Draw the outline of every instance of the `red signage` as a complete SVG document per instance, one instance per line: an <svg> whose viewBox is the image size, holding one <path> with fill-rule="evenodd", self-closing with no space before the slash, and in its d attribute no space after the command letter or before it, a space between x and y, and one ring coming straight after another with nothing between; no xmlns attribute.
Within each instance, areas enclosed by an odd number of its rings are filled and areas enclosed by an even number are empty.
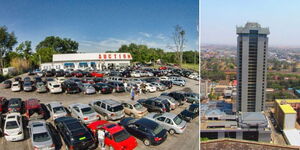
<svg viewBox="0 0 300 150"><path fill-rule="evenodd" d="M104 54L99 54L99 59L103 60L110 59L132 59L132 58L131 54L123 53L118 54L116 53L102 53Z"/></svg>

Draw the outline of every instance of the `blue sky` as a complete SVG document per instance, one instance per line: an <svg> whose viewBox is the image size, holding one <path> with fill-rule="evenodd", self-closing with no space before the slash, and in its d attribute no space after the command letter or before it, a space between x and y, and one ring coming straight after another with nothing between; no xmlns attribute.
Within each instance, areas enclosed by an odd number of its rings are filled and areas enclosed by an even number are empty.
<svg viewBox="0 0 300 150"><path fill-rule="evenodd" d="M139 44L145 44L150 47L161 48L170 51L167 47L173 44L171 37L175 25L181 25L186 31L187 44L185 50L197 49L198 35L197 31L198 15L198 0L117 0L80 0L51 0L47 1L35 0L26 1L22 0L9 0L11 1L0 0L0 26L6 25L9 31L14 31L17 37L19 43L26 40L32 41L34 47L47 36L51 35L70 38L79 42L79 52L103 52L107 50L117 50L121 44L128 44L132 42Z"/></svg>
<svg viewBox="0 0 300 150"><path fill-rule="evenodd" d="M300 0L253 0L249 1L243 0L201 0L201 43L206 44L219 44L236 45L236 31L235 29L236 25L244 25L248 21L260 23L263 27L270 27L269 44L270 46L291 47L300 47L299 37L300 33Z"/></svg>

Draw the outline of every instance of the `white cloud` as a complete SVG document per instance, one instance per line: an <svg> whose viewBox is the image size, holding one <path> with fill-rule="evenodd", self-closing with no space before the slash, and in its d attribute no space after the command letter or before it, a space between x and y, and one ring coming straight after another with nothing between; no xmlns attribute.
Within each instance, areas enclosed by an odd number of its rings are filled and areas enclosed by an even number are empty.
<svg viewBox="0 0 300 150"><path fill-rule="evenodd" d="M143 32L140 32L138 33L148 38L152 37L151 36L151 34Z"/></svg>
<svg viewBox="0 0 300 150"><path fill-rule="evenodd" d="M159 34L155 37L158 39L163 40L167 40L167 37L163 34Z"/></svg>

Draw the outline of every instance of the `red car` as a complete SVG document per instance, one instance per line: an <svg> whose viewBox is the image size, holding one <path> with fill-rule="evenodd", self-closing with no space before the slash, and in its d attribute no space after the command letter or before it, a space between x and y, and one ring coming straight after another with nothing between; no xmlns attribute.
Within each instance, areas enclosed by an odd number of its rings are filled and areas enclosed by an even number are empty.
<svg viewBox="0 0 300 150"><path fill-rule="evenodd" d="M7 104L8 102L6 98L4 97L0 97L0 114L5 113L4 111L6 110Z"/></svg>
<svg viewBox="0 0 300 150"><path fill-rule="evenodd" d="M99 129L103 129L107 132L105 136L105 140L104 141L107 146L112 147L113 147L114 150L133 150L136 146L137 148L137 143L136 139L132 136L121 126L115 123L111 123L107 121L103 120L99 120L92 123L87 126L93 133L96 137L97 130Z"/></svg>
<svg viewBox="0 0 300 150"><path fill-rule="evenodd" d="M75 71L71 73L73 75L71 76L79 77L83 77L83 73L82 73L78 71Z"/></svg>
<svg viewBox="0 0 300 150"><path fill-rule="evenodd" d="M29 121L31 117L40 119L44 118L45 113L44 110L43 110L39 100L37 99L32 98L25 101L25 115L28 119Z"/></svg>
<svg viewBox="0 0 300 150"><path fill-rule="evenodd" d="M86 79L82 79L83 84L84 83L95 84L95 81L93 79L89 79L85 78Z"/></svg>
<svg viewBox="0 0 300 150"><path fill-rule="evenodd" d="M163 66L158 69L160 70L166 70L168 68L164 66Z"/></svg>
<svg viewBox="0 0 300 150"><path fill-rule="evenodd" d="M105 75L102 73L97 72L93 72L90 74L94 77L103 77Z"/></svg>

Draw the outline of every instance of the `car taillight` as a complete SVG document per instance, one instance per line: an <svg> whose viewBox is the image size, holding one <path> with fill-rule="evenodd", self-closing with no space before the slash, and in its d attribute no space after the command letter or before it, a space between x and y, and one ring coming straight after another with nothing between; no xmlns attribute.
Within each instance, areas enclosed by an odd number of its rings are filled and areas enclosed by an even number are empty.
<svg viewBox="0 0 300 150"><path fill-rule="evenodd" d="M8 108L8 111L12 111L12 108Z"/></svg>
<svg viewBox="0 0 300 150"><path fill-rule="evenodd" d="M156 137L154 139L155 141L159 141L163 138Z"/></svg>
<svg viewBox="0 0 300 150"><path fill-rule="evenodd" d="M88 120L88 117L84 117L84 120Z"/></svg>
<svg viewBox="0 0 300 150"><path fill-rule="evenodd" d="M106 91L107 90L103 88L102 91Z"/></svg>
<svg viewBox="0 0 300 150"><path fill-rule="evenodd" d="M161 109L165 112L166 110L166 108Z"/></svg>
<svg viewBox="0 0 300 150"><path fill-rule="evenodd" d="M52 144L51 147L55 147L55 144Z"/></svg>

